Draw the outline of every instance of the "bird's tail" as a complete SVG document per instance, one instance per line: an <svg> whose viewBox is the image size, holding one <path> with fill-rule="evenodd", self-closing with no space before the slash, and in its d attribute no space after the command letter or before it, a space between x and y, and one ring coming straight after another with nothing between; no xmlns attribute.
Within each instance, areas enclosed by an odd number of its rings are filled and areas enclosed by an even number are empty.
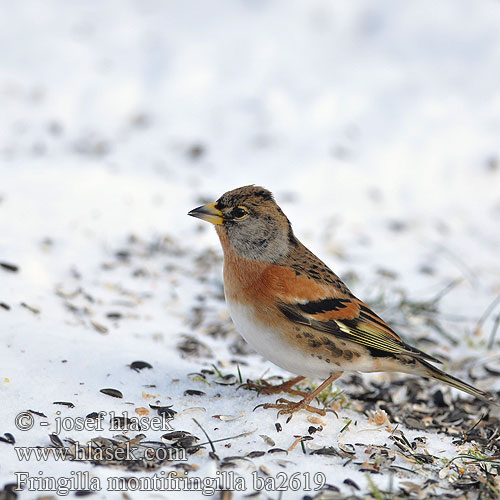
<svg viewBox="0 0 500 500"><path fill-rule="evenodd" d="M424 368L423 375L432 378L436 379L486 402L500 406L498 402L495 400L495 396L490 393L480 390L441 370L435 367L426 361L418 358L418 363Z"/></svg>

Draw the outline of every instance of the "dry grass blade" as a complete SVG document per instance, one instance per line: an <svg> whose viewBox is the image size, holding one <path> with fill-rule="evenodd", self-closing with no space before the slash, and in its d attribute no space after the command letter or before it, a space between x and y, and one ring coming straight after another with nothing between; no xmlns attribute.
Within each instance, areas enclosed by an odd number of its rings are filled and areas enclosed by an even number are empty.
<svg viewBox="0 0 500 500"><path fill-rule="evenodd" d="M195 423L202 431L206 437L210 445L213 452L214 453L216 453L215 447L212 440L211 439L208 435L204 428L201 425L194 417L193 419L192 419Z"/></svg>
<svg viewBox="0 0 500 500"><path fill-rule="evenodd" d="M475 332L480 331L483 325L487 319L493 311L498 304L500 304L500 295L498 295L487 307L481 316L476 325Z"/></svg>

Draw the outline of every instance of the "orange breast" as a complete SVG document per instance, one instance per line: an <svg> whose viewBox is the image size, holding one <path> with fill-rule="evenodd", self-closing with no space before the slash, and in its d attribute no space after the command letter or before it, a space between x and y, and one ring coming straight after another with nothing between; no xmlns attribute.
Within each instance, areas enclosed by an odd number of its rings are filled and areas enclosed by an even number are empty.
<svg viewBox="0 0 500 500"><path fill-rule="evenodd" d="M230 245L223 231L218 231L224 253L224 283L227 296L232 300L249 303L266 308L275 308L278 300L286 302L317 300L324 298L335 296L335 290L328 286L324 285L302 275L298 276L292 268L246 259L237 254Z"/></svg>

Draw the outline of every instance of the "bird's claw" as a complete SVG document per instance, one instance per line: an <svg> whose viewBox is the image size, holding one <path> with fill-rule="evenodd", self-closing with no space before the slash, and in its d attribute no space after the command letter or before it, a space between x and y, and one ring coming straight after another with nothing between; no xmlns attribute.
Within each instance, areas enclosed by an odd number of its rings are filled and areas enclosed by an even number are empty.
<svg viewBox="0 0 500 500"><path fill-rule="evenodd" d="M294 402L283 398L279 398L275 403L265 403L257 405L254 410L261 407L265 409L278 409L277 416L286 415L290 415L286 422L288 423L291 419L295 413L303 409L312 413L318 414L322 416L326 416L327 410L314 407L309 405L307 401L305 400L298 402Z"/></svg>

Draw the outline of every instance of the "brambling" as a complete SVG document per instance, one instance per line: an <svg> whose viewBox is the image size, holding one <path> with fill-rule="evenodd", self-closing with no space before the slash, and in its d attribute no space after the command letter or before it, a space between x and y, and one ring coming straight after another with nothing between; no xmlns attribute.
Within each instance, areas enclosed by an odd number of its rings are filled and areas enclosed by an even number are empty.
<svg viewBox="0 0 500 500"><path fill-rule="evenodd" d="M267 393L285 392L304 396L300 403L278 398L276 404L266 404L258 406L278 409L280 414L293 414L302 409L322 414L326 411L309 405L318 394L346 371L372 372L397 371L436 379L485 401L491 402L494 397L438 369L428 362L442 363L439 360L406 343L374 312L364 303L353 295L337 275L296 238L289 221L268 190L252 185L226 192L214 203L195 208L187 214L214 224L224 252L224 290L231 317L238 331L253 349L278 366L299 376L278 386L248 384ZM325 381L308 395L292 387L306 377L321 378Z"/></svg>

